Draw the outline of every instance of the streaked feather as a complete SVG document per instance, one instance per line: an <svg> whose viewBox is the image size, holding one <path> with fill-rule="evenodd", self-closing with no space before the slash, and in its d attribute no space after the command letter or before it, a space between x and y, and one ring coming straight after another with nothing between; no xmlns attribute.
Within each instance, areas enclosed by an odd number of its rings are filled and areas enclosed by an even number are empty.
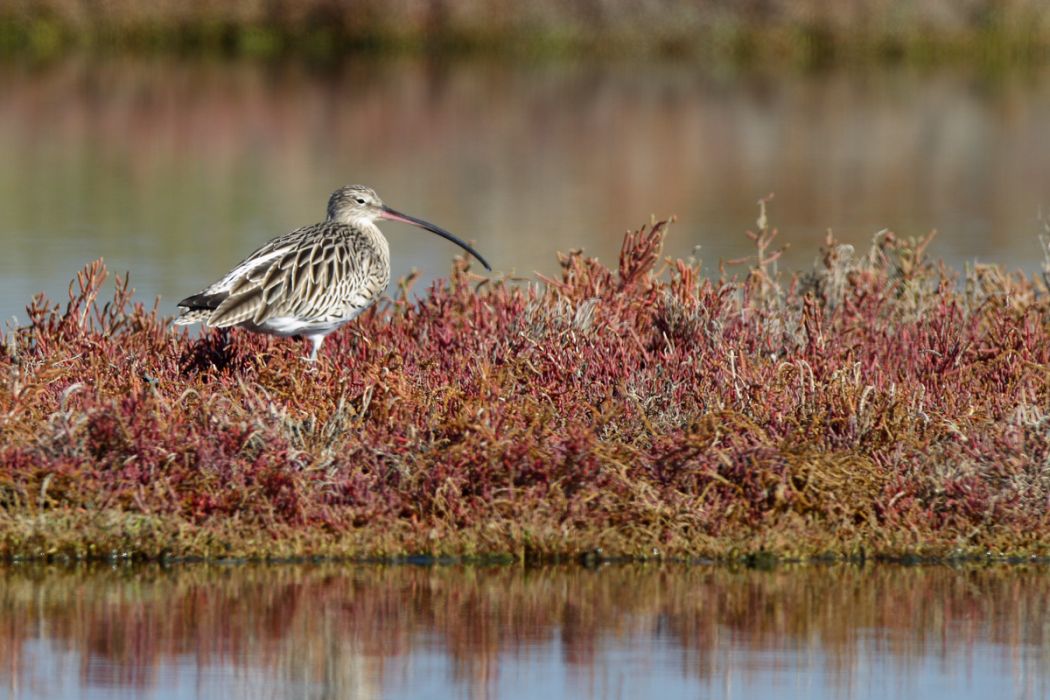
<svg viewBox="0 0 1050 700"><path fill-rule="evenodd" d="M208 321L209 325L220 328L233 326L250 320L257 324L265 311L265 306L262 299L255 289L249 289L243 292L227 297L223 302L213 313Z"/></svg>
<svg viewBox="0 0 1050 700"><path fill-rule="evenodd" d="M389 281L389 253L385 239L374 225L353 226L330 221L299 229L271 241L248 256L218 282L179 302L182 314L176 322L181 325L201 321L217 328L248 324L262 331L271 319L298 318L306 334L312 325L327 326L353 317L382 294Z"/></svg>

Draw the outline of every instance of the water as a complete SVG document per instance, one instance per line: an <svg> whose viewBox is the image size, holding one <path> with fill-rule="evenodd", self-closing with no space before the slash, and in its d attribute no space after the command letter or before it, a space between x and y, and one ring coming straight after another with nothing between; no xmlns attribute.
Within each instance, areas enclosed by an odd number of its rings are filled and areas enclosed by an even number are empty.
<svg viewBox="0 0 1050 700"><path fill-rule="evenodd" d="M787 567L767 571L701 566L610 566L599 569L336 566L181 565L80 568L0 567L0 694L11 698L98 697L191 698L195 697L482 698L699 698L1042 698L1050 695L1050 569L1043 566L974 568L873 566Z"/></svg>
<svg viewBox="0 0 1050 700"><path fill-rule="evenodd" d="M253 248L275 235L320 218L329 191L349 181L372 184L389 203L472 239L502 274L556 273L555 251L581 247L614 265L622 232L657 215L678 214L666 252L685 257L697 246L709 269L750 251L743 232L754 225L757 198L775 191L772 218L789 244L786 267L809 266L829 226L843 239L863 247L884 226L906 236L941 231L931 251L957 264L976 258L1035 271L1039 263L1037 212L1050 204L1050 68L985 74L966 69L865 68L808 73L715 71L693 63L501 62L353 59L338 67L157 58L70 58L46 65L0 62L0 318L20 315L32 294L42 290L61 297L75 269L101 255L116 271L130 271L133 285L148 302L158 293L169 314L176 300L216 278ZM417 267L424 283L446 272L457 249L436 237L389 223L396 278Z"/></svg>

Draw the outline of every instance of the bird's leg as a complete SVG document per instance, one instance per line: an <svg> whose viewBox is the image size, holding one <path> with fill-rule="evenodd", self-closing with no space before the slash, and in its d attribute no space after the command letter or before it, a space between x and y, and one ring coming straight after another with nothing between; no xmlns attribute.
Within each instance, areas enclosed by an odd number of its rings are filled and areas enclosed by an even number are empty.
<svg viewBox="0 0 1050 700"><path fill-rule="evenodd" d="M313 335L306 336L312 345L312 351L310 355L306 360L312 363L317 361L317 355L319 350L325 339L325 335L321 334Z"/></svg>

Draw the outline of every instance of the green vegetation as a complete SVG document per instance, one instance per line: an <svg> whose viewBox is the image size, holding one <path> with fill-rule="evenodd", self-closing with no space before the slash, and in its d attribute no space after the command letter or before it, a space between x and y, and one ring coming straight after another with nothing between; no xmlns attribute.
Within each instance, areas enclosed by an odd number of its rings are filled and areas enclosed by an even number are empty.
<svg viewBox="0 0 1050 700"><path fill-rule="evenodd" d="M324 58L360 51L472 51L541 54L672 54L740 62L770 58L814 66L832 58L929 61L945 57L997 62L1045 56L1050 45L1050 12L1025 0L985 0L979 3L846 1L829 6L804 0L776 0L764 3L725 3L667 0L660 2L517 3L506 0L463 1L387 0L288 0L272 3L152 3L129 0L101 3L84 0L13 0L0 9L0 50L46 56L69 49L198 52L270 56L292 53Z"/></svg>
<svg viewBox="0 0 1050 700"><path fill-rule="evenodd" d="M578 253L562 257L562 277L522 286L475 277L462 263L415 304L404 293L328 339L317 366L304 365L302 343L236 331L191 337L139 303L119 279L113 301L98 302L105 268L96 262L79 275L64 309L38 297L29 308L29 324L4 334L0 366L0 557L314 556L385 557L413 554L511 557L533 561L573 557L875 557L1046 556L1050 551L1050 297L1045 280L981 265L956 273L926 257L927 240L903 241L886 232L861 256L829 239L814 271L785 278L774 273L773 236L762 213L753 263L745 275L705 278L697 261L659 260L666 221L627 235L616 271Z"/></svg>

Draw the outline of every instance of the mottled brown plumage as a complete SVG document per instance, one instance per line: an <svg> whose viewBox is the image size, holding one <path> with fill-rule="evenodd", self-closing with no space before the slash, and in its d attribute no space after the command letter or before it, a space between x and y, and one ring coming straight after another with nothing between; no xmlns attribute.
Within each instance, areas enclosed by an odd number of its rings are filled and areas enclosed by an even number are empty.
<svg viewBox="0 0 1050 700"><path fill-rule="evenodd" d="M198 293L178 302L182 313L174 323L181 325L201 322L214 327L242 327L252 331L284 336L304 335L314 343L310 359L314 360L325 336L355 317L378 299L389 284L390 264L388 243L373 221L382 218L414 224L452 241L472 254L489 270L489 265L474 249L451 234L427 222L395 211L385 206L373 190L356 184L336 190L329 199L327 217L324 222L301 228L274 239L251 254L221 279Z"/></svg>

